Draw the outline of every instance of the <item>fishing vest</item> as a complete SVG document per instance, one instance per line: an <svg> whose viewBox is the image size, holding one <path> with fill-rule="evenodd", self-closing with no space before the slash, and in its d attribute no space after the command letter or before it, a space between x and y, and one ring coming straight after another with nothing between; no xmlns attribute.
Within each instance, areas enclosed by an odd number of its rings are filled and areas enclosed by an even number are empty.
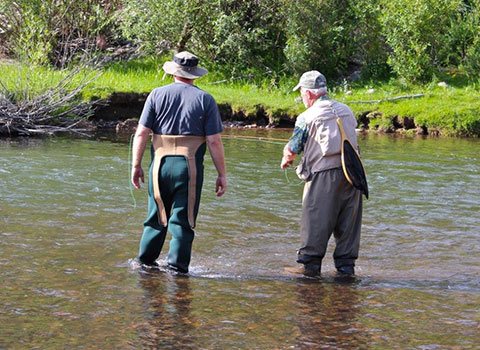
<svg viewBox="0 0 480 350"><path fill-rule="evenodd" d="M159 175L160 165L163 157L168 156L184 156L187 162L189 176L188 187L188 218L189 224L193 229L195 226L195 216L194 211L196 200L196 182L197 176L196 159L195 155L200 146L205 143L206 139L204 136L178 135L166 135L154 134L152 140L153 147L155 153L152 174L154 196L158 209L158 221L163 226L167 226L168 220L164 204L161 197L159 182Z"/></svg>
<svg viewBox="0 0 480 350"><path fill-rule="evenodd" d="M335 100L318 100L309 108L301 114L305 121L308 132L307 140L304 146L304 154L296 170L298 177L307 182L313 173L341 167L341 135L336 121L337 117L342 119L346 134L354 148L358 150L356 131L357 122L350 108L344 104L336 101Z"/></svg>

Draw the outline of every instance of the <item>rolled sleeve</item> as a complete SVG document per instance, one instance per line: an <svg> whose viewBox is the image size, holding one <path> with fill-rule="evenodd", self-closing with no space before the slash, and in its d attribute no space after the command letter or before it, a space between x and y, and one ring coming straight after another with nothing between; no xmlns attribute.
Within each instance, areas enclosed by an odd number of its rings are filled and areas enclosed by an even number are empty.
<svg viewBox="0 0 480 350"><path fill-rule="evenodd" d="M306 123L304 117L299 116L296 121L293 133L288 143L289 148L292 152L297 154L301 153L304 149L304 147L308 137L308 131Z"/></svg>

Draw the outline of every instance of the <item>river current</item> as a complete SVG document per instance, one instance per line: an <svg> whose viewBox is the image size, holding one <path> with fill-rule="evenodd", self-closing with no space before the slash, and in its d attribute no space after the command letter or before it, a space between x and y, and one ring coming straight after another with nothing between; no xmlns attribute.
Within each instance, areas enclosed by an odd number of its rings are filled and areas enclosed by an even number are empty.
<svg viewBox="0 0 480 350"><path fill-rule="evenodd" d="M338 279L334 273L332 241L324 261L321 279L311 280L284 273L284 267L295 265L301 204L302 184L293 171L282 172L279 167L283 144L276 139L287 139L290 131L274 130L231 131L226 131L224 140L229 176L229 190L220 200L214 196L215 171L210 158L206 156L206 172L189 276L174 275L161 269L149 271L135 268L131 261L136 255L146 208L146 188L133 192L129 186L129 140L103 136L93 140L78 140L65 138L0 140L0 349L261 349L478 349L480 342L480 139L408 138L377 135L358 136L370 187L370 200L365 200L360 253L356 269L357 277L351 280ZM165 258L166 245L159 261Z"/></svg>

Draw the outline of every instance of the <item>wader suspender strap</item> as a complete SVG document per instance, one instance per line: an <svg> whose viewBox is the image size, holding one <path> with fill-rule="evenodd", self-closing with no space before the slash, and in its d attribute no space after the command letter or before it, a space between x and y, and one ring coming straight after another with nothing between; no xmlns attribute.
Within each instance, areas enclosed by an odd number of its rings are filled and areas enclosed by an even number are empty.
<svg viewBox="0 0 480 350"><path fill-rule="evenodd" d="M152 140L155 153L152 177L154 193L154 197L158 207L158 217L159 223L163 226L167 226L168 220L163 202L161 198L159 183L159 173L161 161L164 156L184 156L187 161L189 175L188 192L188 220L191 227L195 228L195 217L194 212L196 200L196 182L197 172L195 155L198 149L206 140L204 136L170 135L164 135L154 134Z"/></svg>

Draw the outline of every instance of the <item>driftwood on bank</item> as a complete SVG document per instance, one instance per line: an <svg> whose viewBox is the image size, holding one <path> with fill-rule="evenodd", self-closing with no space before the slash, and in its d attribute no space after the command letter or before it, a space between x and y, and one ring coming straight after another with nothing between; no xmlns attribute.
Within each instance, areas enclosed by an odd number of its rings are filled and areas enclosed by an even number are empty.
<svg viewBox="0 0 480 350"><path fill-rule="evenodd" d="M53 87L33 97L29 97L28 84L23 83L25 90L21 92L9 90L0 79L0 135L17 136L50 135L64 132L83 134L90 131L85 120L92 115L95 102L82 102L79 97L82 90L90 83L97 78L99 74L93 74L80 77L81 67L71 71ZM72 88L71 83L74 79L79 82Z"/></svg>
<svg viewBox="0 0 480 350"><path fill-rule="evenodd" d="M400 100L405 99L411 99L423 97L425 95L422 93L419 94L405 95L389 98L380 99L376 100L356 101L348 101L349 104L372 104L384 102L391 102Z"/></svg>

